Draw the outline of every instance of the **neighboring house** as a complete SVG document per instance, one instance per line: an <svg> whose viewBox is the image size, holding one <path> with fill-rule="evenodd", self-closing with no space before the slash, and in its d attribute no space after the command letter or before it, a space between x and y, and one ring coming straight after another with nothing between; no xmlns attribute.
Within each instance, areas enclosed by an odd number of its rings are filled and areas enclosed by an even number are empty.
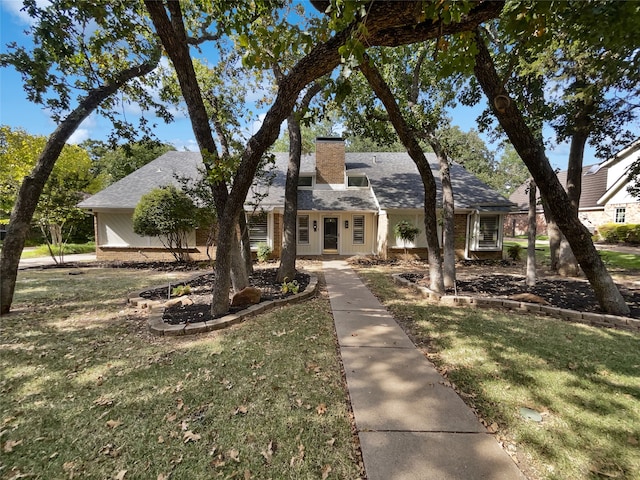
<svg viewBox="0 0 640 480"><path fill-rule="evenodd" d="M427 252L424 231L424 190L417 168L407 153L346 153L343 139L319 138L316 143L316 153L302 156L298 194L297 239L297 255L302 256L343 255L379 255L385 258L404 252L405 245L393 233L394 225L405 219L422 230L414 243L406 246L409 251L425 257ZM176 182L175 175L196 178L201 160L200 154L191 152L169 152L80 204L95 215L97 254L99 259L139 259L161 256L168 258L157 239L137 236L132 229L132 212L141 196L156 187ZM454 163L451 170L455 201L455 247L458 258L502 258L502 227L505 215L513 209L514 205L460 166ZM277 153L273 184L255 188L249 195L245 209L248 215L253 248L264 242L272 248L274 256L279 256L282 245L285 183L288 153ZM195 230L189 241L192 258L205 258L206 230ZM433 155L428 154L439 191L436 197L441 198L438 166ZM256 193L264 195L256 211L251 205Z"/></svg>
<svg viewBox="0 0 640 480"><path fill-rule="evenodd" d="M599 225L610 223L640 223L640 200L630 195L627 191L629 184L629 170L632 164L640 159L640 138L611 158L599 164L583 167L581 195L578 214L581 221L592 233L596 233ZM524 183L508 198L519 207L520 213L507 215L504 227L505 235L519 235L526 234L528 226L528 183ZM537 230L540 235L546 233L546 223L538 194L537 221ZM562 185L566 186L567 171L558 172L558 177Z"/></svg>

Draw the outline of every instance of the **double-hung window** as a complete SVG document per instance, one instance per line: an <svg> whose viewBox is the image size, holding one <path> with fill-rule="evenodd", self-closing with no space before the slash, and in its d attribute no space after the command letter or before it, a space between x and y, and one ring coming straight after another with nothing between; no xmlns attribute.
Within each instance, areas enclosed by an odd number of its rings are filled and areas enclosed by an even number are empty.
<svg viewBox="0 0 640 480"><path fill-rule="evenodd" d="M297 218L297 244L309 244L309 215L299 215Z"/></svg>
<svg viewBox="0 0 640 480"><path fill-rule="evenodd" d="M268 244L268 217L266 213L259 213L248 216L248 223L250 238L250 245L252 250L257 250L259 244L264 243Z"/></svg>
<svg viewBox="0 0 640 480"><path fill-rule="evenodd" d="M478 217L478 223L477 248L481 250L493 250L499 248L500 218L499 214L494 216L482 216Z"/></svg>
<svg viewBox="0 0 640 480"><path fill-rule="evenodd" d="M615 209L615 223L625 223L626 219L626 208L624 207L620 207Z"/></svg>
<svg viewBox="0 0 640 480"><path fill-rule="evenodd" d="M353 230L352 228L353 235L353 244L365 244L365 219L364 215L353 215Z"/></svg>

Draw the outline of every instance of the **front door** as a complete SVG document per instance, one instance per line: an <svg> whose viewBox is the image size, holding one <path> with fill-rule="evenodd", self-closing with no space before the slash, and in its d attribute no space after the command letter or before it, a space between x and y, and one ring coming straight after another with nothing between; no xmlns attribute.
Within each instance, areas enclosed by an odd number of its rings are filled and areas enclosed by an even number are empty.
<svg viewBox="0 0 640 480"><path fill-rule="evenodd" d="M338 218L334 217L324 217L324 234L323 249L326 251L338 251Z"/></svg>

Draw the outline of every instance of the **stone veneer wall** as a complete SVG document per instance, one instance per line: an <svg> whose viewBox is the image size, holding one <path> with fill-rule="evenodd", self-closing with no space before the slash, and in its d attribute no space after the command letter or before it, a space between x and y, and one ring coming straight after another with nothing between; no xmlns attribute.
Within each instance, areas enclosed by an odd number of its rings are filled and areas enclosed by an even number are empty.
<svg viewBox="0 0 640 480"><path fill-rule="evenodd" d="M344 184L345 174L345 147L344 140L340 139L324 139L320 138L316 140L316 184Z"/></svg>

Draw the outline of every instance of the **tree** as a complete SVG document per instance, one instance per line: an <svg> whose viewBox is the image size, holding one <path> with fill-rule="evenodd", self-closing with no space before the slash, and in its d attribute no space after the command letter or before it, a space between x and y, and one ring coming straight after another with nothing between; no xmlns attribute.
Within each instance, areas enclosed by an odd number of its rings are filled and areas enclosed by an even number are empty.
<svg viewBox="0 0 640 480"><path fill-rule="evenodd" d="M526 284L529 286L534 286L536 282L536 251L535 247L536 243L537 215L537 206L536 195L537 189L534 181L532 179L529 183L528 191L529 197L528 222L528 240L527 253L526 276Z"/></svg>
<svg viewBox="0 0 640 480"><path fill-rule="evenodd" d="M496 16L502 7L502 3L465 3L460 10L456 7L454 21L445 23L438 16L439 12L432 12L416 21L416 5L402 2L373 2L368 10L355 7L354 3L346 2L344 11L335 17L336 35L316 44L309 42L301 46L307 54L290 69L278 86L278 92L259 129L249 140L244 150L230 191L219 188L220 195L216 202L219 217L218 252L226 252L232 249L232 227L236 222L257 167L265 151L271 146L278 136L281 123L290 115L300 92L312 81L331 72L340 62L342 57L340 49L346 46L356 28L366 36L365 40L371 44L398 45L421 41L457 31L474 28L481 22ZM150 13L158 34L174 65L189 112L196 138L206 163L217 161L215 143L209 139L208 122L193 69L180 5L176 2L163 3L145 0L145 5ZM228 311L230 279L230 263L227 255L221 254L216 257L215 269L216 279L213 292L212 313L218 315ZM265 7L263 3L256 2L248 9L237 8L232 12L247 15L256 8ZM248 47L251 37L244 29L239 36ZM215 4L222 9L227 4ZM264 14L272 14L267 8Z"/></svg>
<svg viewBox="0 0 640 480"><path fill-rule="evenodd" d="M98 142L90 140L83 142L82 146L89 149L94 159L93 171L100 181L103 186L103 188L125 177L131 173L167 152L176 149L171 145L148 139L142 141L132 142L120 145L113 148L103 142Z"/></svg>
<svg viewBox="0 0 640 480"><path fill-rule="evenodd" d="M502 154L497 163L491 182L493 188L507 198L521 185L530 177L529 173L526 166L513 147L510 143L506 142L504 145Z"/></svg>
<svg viewBox="0 0 640 480"><path fill-rule="evenodd" d="M43 236L49 247L52 256L56 261L56 254L62 262L62 246L87 217L85 213L76 207L84 193L94 193L99 187L91 172L91 162L86 151L80 147L68 145L62 149L59 159L46 183L34 214L34 221L42 230ZM39 152L46 145L47 137L30 135L21 129L13 130L9 127L3 126L0 130L0 181L2 193L2 210L7 213L13 209L20 184L34 166Z"/></svg>
<svg viewBox="0 0 640 480"><path fill-rule="evenodd" d="M132 136L132 126L117 117L112 108L117 101L112 95L121 90L128 98L140 100L141 104L147 106L155 105L157 114L166 119L170 118L169 113L154 102L143 83L130 82L151 73L160 60L160 52L150 38L146 23L137 5L126 2L81 2L54 0L41 7L35 2L27 2L25 9L35 22L29 32L34 45L31 51L14 43L9 45L9 52L0 55L0 66L12 66L22 74L28 99L47 108L58 126L49 138L30 175L25 177L18 192L0 258L0 276L3 280L0 289L0 315L9 312L13 298L19 260L38 200L46 182L66 142L82 122L96 110L111 119L122 134Z"/></svg>
<svg viewBox="0 0 640 480"><path fill-rule="evenodd" d="M478 31L476 35L475 75L489 103L491 109L516 150L527 166L540 191L542 197L559 227L569 242L573 251L592 286L600 305L604 311L614 314L629 314L629 309L606 269L593 244L590 233L582 224L573 210L565 207L570 204L568 195L560 184L545 154L544 147L525 120L516 102L511 99L502 78L497 72L493 59L482 34Z"/></svg>
<svg viewBox="0 0 640 480"><path fill-rule="evenodd" d="M420 229L406 220L404 220L394 225L394 235L398 238L402 240L405 252L405 256L407 253L407 242L412 243L420 232Z"/></svg>
<svg viewBox="0 0 640 480"><path fill-rule="evenodd" d="M155 189L143 196L133 212L133 229L137 235L158 237L162 243L171 253L178 262L188 261L188 235L198 224L198 212L192 200L182 191L171 185Z"/></svg>

